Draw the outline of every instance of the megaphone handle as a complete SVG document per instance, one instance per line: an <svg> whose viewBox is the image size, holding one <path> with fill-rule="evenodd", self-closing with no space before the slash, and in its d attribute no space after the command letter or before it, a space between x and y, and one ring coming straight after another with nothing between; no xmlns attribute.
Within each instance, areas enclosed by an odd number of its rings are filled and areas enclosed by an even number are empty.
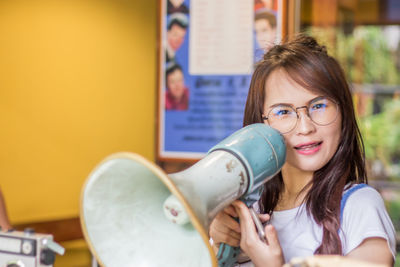
<svg viewBox="0 0 400 267"><path fill-rule="evenodd" d="M227 244L223 243L221 243L217 254L218 264L219 267L230 267L234 266L237 262L237 256L238 256L240 252L240 248L238 247L233 247Z"/></svg>
<svg viewBox="0 0 400 267"><path fill-rule="evenodd" d="M237 262L237 258L240 252L240 247L233 247L224 243L221 243L218 251L217 258L219 266L220 267L230 267L234 266ZM258 188L253 190L253 191L246 194L240 199L252 210L252 205L260 198L263 188L264 187L260 187ZM239 221L238 217L233 219ZM257 228L259 229L260 228L257 224ZM265 239L265 233L263 236L264 236Z"/></svg>

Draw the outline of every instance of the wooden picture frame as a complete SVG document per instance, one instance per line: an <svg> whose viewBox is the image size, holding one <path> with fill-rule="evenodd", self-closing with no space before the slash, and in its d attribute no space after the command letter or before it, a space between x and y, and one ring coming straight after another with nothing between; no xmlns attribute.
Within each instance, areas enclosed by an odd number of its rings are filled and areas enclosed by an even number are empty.
<svg viewBox="0 0 400 267"><path fill-rule="evenodd" d="M274 22L268 19L269 26L274 29L275 35L273 41L264 40L264 44L270 45L277 42L287 35L287 0L273 0L271 6L264 6L264 2L260 0L234 1L230 0L186 0L182 1L166 0L159 0L157 94L157 123L156 158L158 162L192 163L204 157L209 149L229 135L242 127L243 114L254 63L260 59L265 51L261 44L264 37L259 37L260 27L269 27L256 22L256 17L266 20L273 15Z"/></svg>

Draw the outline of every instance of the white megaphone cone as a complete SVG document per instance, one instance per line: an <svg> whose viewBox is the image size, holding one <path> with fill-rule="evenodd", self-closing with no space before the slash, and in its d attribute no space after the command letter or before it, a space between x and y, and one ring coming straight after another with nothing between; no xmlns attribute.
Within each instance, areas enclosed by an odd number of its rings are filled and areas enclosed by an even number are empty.
<svg viewBox="0 0 400 267"><path fill-rule="evenodd" d="M282 136L278 132L263 124L253 124L236 132L211 149L207 156L191 167L181 172L168 175L156 165L135 153L117 153L107 158L94 169L83 187L81 199L81 221L83 232L91 251L102 266L140 266L146 267L159 266L218 266L217 259L209 243L208 230L210 223L218 212L235 200L246 196L255 202L259 197L261 185L275 175L284 163L286 150Z"/></svg>

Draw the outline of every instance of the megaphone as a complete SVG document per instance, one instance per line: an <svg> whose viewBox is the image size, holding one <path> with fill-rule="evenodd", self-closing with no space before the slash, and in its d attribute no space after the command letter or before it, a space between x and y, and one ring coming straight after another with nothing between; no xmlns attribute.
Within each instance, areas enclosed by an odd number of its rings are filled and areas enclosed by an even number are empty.
<svg viewBox="0 0 400 267"><path fill-rule="evenodd" d="M81 197L80 217L84 236L92 253L100 265L109 267L134 266L144 267L169 266L218 266L217 258L209 242L208 228L216 214L235 200L241 198L247 201L248 205L259 199L262 185L276 174L285 162L286 150L283 138L277 131L264 124L258 123L242 128L213 147L206 156L191 167L183 171L168 175L159 167L138 154L130 153L117 153L106 158L92 171L83 187Z"/></svg>

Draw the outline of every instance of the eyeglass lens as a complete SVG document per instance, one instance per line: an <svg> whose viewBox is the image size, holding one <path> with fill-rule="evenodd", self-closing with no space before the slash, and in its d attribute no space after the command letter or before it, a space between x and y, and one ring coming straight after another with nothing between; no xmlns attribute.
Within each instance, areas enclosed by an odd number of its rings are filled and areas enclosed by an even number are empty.
<svg viewBox="0 0 400 267"><path fill-rule="evenodd" d="M312 121L318 125L327 125L333 122L336 118L338 111L337 104L333 100L324 97L320 97L310 102L307 108L308 115ZM267 117L268 122L270 126L278 130L282 133L286 133L294 129L297 123L298 117L296 109L291 106L287 105L279 105L270 110Z"/></svg>

